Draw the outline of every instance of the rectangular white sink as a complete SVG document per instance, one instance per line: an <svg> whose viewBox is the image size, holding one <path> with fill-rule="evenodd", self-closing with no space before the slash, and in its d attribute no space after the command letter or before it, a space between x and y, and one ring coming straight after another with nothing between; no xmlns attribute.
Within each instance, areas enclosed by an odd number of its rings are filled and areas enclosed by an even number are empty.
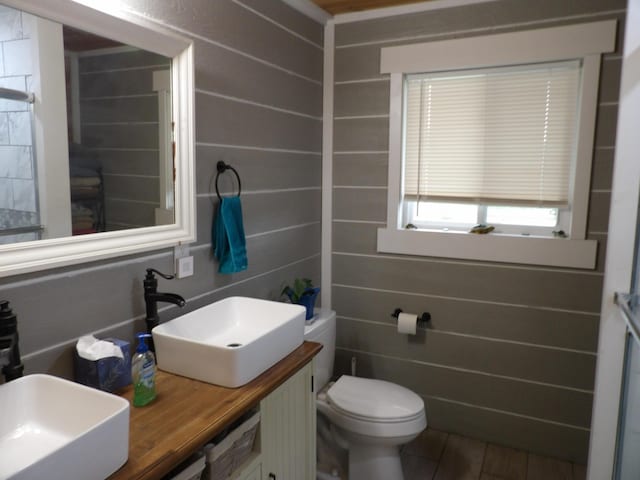
<svg viewBox="0 0 640 480"><path fill-rule="evenodd" d="M154 328L152 332L159 369L205 382L232 388L241 386L249 382L300 346L304 338L305 310L303 306L244 297L230 297L181 316Z"/></svg>
<svg viewBox="0 0 640 480"><path fill-rule="evenodd" d="M120 468L128 460L129 418L129 402L122 398L50 375L34 374L17 379L0 386L0 480L63 479L102 480Z"/></svg>

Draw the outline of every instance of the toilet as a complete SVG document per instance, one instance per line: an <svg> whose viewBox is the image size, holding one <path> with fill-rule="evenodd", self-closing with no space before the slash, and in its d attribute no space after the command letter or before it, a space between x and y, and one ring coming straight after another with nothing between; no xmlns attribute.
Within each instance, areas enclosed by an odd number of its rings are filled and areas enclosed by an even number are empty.
<svg viewBox="0 0 640 480"><path fill-rule="evenodd" d="M317 310L312 323L305 327L305 340L321 343L324 347L315 358L314 379L314 390L317 394L317 410L329 423L334 442L348 450L349 480L403 480L399 451L400 446L416 438L427 426L423 399L410 390L390 382L344 375L334 382L329 383L333 371L336 330L336 312L328 310Z"/></svg>

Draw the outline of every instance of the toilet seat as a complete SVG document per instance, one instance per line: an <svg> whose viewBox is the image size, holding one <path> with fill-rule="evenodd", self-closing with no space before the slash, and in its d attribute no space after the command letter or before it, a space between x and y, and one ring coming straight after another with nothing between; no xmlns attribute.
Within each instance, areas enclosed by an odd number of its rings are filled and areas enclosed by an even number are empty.
<svg viewBox="0 0 640 480"><path fill-rule="evenodd" d="M419 396L410 390L394 383L379 380L343 375L326 392L329 402L335 409L348 416L362 420L380 422L397 422L410 421L424 413L424 402ZM385 399L381 403L380 399Z"/></svg>
<svg viewBox="0 0 640 480"><path fill-rule="evenodd" d="M385 438L411 436L417 434L426 427L426 419L423 400L413 392L401 386L388 382L357 377L343 376L323 394L319 395L317 405L320 412L328 416L335 425L343 429L362 436ZM380 402L379 398L384 398L384 402Z"/></svg>
<svg viewBox="0 0 640 480"><path fill-rule="evenodd" d="M410 422L423 416L423 412L419 412L412 416L404 417L401 419L387 419L383 418L371 417L364 415L360 415L350 412L344 410L338 407L334 404L331 404L331 407L339 414L344 417L365 422L388 424Z"/></svg>

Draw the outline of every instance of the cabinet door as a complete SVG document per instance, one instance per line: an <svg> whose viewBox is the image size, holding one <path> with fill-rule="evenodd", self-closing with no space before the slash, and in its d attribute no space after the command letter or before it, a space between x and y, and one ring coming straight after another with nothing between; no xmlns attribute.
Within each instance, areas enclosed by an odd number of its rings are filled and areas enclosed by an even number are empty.
<svg viewBox="0 0 640 480"><path fill-rule="evenodd" d="M316 467L316 414L315 395L312 389L312 380L313 366L312 362L298 372L261 402L262 471L264 480L314 480Z"/></svg>

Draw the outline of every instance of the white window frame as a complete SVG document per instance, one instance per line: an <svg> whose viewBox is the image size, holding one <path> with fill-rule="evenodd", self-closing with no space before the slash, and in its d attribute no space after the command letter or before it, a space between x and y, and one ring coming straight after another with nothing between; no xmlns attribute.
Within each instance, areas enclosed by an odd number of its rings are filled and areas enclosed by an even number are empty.
<svg viewBox="0 0 640 480"><path fill-rule="evenodd" d="M596 262L597 240L585 240L589 199L589 189L594 140L601 55L615 50L616 19L599 22L400 46L381 48L381 73L390 73L389 161L388 182L387 227L378 229L377 250L381 252L580 268L593 269ZM403 84L405 74L504 66L555 61L581 59L583 67L576 150L576 167L573 173L571 193L572 219L568 238L560 238L503 234L476 235L453 231L405 230L402 224L402 152Z"/></svg>
<svg viewBox="0 0 640 480"><path fill-rule="evenodd" d="M436 220L425 220L421 219L416 216L417 204L415 200L410 201L404 200L402 203L402 225L412 224L421 230L453 231L469 231L474 225L490 223L495 228L494 232L516 235L552 236L554 231L567 231L570 222L571 212L564 208L550 207L558 209L557 224L554 226L542 226L530 225L522 223L514 224L505 224L490 222L487 220L488 214L488 209L495 206L510 206L508 205L490 205L482 203L464 202L459 203L462 205L471 205L477 208L477 212L476 217L473 222L468 223L456 222L440 222Z"/></svg>

